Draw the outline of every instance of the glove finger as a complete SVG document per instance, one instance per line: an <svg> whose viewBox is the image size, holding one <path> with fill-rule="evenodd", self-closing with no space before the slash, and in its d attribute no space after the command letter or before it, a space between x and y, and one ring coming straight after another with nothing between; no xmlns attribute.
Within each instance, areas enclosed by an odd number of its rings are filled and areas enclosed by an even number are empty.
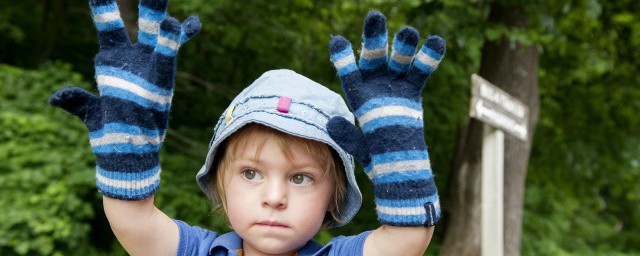
<svg viewBox="0 0 640 256"><path fill-rule="evenodd" d="M126 46L131 44L118 8L115 0L90 0L89 2L95 27L98 32L99 44L101 49L109 49L109 48Z"/></svg>
<svg viewBox="0 0 640 256"><path fill-rule="evenodd" d="M139 13L138 24L139 29L138 32L138 43L153 47L156 45L158 37L160 30L160 24L164 19L166 15L166 11L168 3L168 0L141 0L138 9Z"/></svg>
<svg viewBox="0 0 640 256"><path fill-rule="evenodd" d="M331 38L329 45L330 51L330 59L333 63L341 80L344 91L348 94L361 80L360 72L355 62L355 58L351 44L348 40L343 37L338 35Z"/></svg>
<svg viewBox="0 0 640 256"><path fill-rule="evenodd" d="M93 119L97 117L96 109L99 107L99 98L91 93L88 92L83 89L75 87L68 86L57 91L49 98L48 102L52 105L63 109L79 118L91 129L90 125L95 123Z"/></svg>
<svg viewBox="0 0 640 256"><path fill-rule="evenodd" d="M419 39L418 32L414 27L407 26L402 28L399 32L395 34L392 48L391 59L389 63L389 70L392 76L397 78L398 77L405 74L407 71L415 53L418 43Z"/></svg>
<svg viewBox="0 0 640 256"><path fill-rule="evenodd" d="M386 20L385 16L381 13L377 11L374 11L369 13L365 19L365 23L362 36L363 38L362 48L360 53L359 66L365 79L369 75L381 71L386 70L387 65L388 43L388 36Z"/></svg>
<svg viewBox="0 0 640 256"><path fill-rule="evenodd" d="M180 45L181 44L183 44L200 31L200 30L202 26L201 22L197 16L189 16L181 25Z"/></svg>
<svg viewBox="0 0 640 256"><path fill-rule="evenodd" d="M349 153L357 158L363 166L367 166L370 162L370 157L363 133L354 125L343 117L332 117L327 124L327 130L331 138L342 148Z"/></svg>
<svg viewBox="0 0 640 256"><path fill-rule="evenodd" d="M419 87L422 87L427 79L437 68L440 62L443 58L446 50L446 42L440 36L430 36L425 42L420 51L416 55L414 59L413 64L409 69L407 75L407 79L413 84Z"/></svg>
<svg viewBox="0 0 640 256"><path fill-rule="evenodd" d="M167 15L162 22L160 28L160 33L158 37L158 42L155 47L151 62L153 63L152 73L156 74L149 79L149 81L167 91L161 95L169 97L162 101L162 104L170 104L170 99L173 91L174 83L176 59L177 52L180 46L180 39L181 27L179 22L175 19Z"/></svg>
<svg viewBox="0 0 640 256"><path fill-rule="evenodd" d="M176 56L178 49L180 45L179 40L180 40L181 28L179 21L172 17L168 16L160 23L160 33L158 37L158 42L155 47L154 52L166 56L172 57Z"/></svg>

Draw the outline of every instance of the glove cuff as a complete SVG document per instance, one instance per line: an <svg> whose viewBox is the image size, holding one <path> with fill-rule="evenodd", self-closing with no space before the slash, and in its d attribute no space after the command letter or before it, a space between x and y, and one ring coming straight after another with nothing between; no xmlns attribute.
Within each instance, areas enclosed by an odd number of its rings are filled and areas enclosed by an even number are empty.
<svg viewBox="0 0 640 256"><path fill-rule="evenodd" d="M123 200L143 200L153 195L160 186L160 172L159 151L166 129L146 129L139 126L120 123L107 123L99 130L90 132L89 136L92 149L96 156L97 163L96 170L96 182L98 190L106 196Z"/></svg>
<svg viewBox="0 0 640 256"><path fill-rule="evenodd" d="M99 192L108 197L124 200L143 200L153 195L158 189L160 185L160 175L161 169L159 165L158 165L150 169L142 171L121 172L105 170L99 166L96 166L96 184Z"/></svg>
<svg viewBox="0 0 640 256"><path fill-rule="evenodd" d="M378 216L378 220L383 224L394 226L434 226L440 218L440 204L436 186L432 177L426 180L415 177L409 181L377 184L375 184L375 197L376 209Z"/></svg>

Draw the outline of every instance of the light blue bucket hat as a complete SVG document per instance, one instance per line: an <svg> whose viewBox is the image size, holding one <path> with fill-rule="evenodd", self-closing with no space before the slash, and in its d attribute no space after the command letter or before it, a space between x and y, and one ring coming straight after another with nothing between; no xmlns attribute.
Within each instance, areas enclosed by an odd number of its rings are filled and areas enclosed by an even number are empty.
<svg viewBox="0 0 640 256"><path fill-rule="evenodd" d="M330 223L328 227L339 227L349 222L356 214L362 204L362 196L355 179L353 157L341 148L327 133L326 125L331 117L340 116L354 124L354 117L340 95L317 83L305 77L290 70L275 70L266 72L240 93L233 101L217 122L211 142L205 163L196 176L197 181L203 192L213 200L212 194L215 190L210 181L215 172L216 152L221 143L237 130L250 123L258 123L288 134L325 143L331 146L339 155L343 164L346 178L347 194L340 213L340 220Z"/></svg>

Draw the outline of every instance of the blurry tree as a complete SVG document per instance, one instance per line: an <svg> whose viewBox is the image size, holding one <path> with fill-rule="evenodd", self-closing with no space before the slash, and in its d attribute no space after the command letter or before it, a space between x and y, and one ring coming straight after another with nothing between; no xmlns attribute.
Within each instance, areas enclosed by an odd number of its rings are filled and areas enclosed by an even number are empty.
<svg viewBox="0 0 640 256"><path fill-rule="evenodd" d="M545 43L540 65L541 116L532 152L530 170L527 183L524 220L523 253L527 255L557 255L562 254L599 255L637 255L640 251L640 237L638 233L640 222L640 215L636 209L640 202L640 105L640 15L640 4L634 1L563 1L545 4L550 11L544 23L555 38Z"/></svg>
<svg viewBox="0 0 640 256"><path fill-rule="evenodd" d="M637 252L637 247L631 245L637 236L627 235L637 231L638 215L629 210L639 201L638 140L640 133L637 114L640 106L637 50L640 46L637 19L638 4L631 1L607 2L586 0L578 1L526 2L524 13L514 10L501 12L507 15L523 15L531 24L529 30L480 21L476 30L484 31L484 47L480 75L494 69L485 77L499 85L517 84L518 79L500 79L528 58L516 57L512 67L499 69L491 66L503 60L504 55L484 51L507 38L511 44L504 48L516 53L521 45L538 45L529 51L541 51L539 71L541 102L541 122L538 126L533 146L525 200L523 250L526 255L591 254ZM455 167L449 189L458 191L450 194L444 203L451 215L447 227L447 236L442 253L478 254L479 235L469 235L476 230L469 219L477 219L479 212L479 201L467 201L466 210L460 210L455 197L465 198L479 191L479 181L473 177L480 172L469 171L466 175L455 174ZM518 208L508 198L521 197L523 176L514 181L505 176L505 254L519 255ZM521 5L525 2L511 1L489 1L492 6L498 3ZM505 156L517 152L507 144ZM528 75L523 68L514 77ZM464 166L464 161L455 160L454 165ZM521 190L508 192L514 186L521 186ZM516 95L526 94L526 91L511 91ZM514 159L505 159L506 166ZM491 23L492 13L487 15ZM536 64L532 61L523 65ZM456 241L459 247L452 246Z"/></svg>
<svg viewBox="0 0 640 256"><path fill-rule="evenodd" d="M483 47L479 75L490 81L528 106L529 114L527 140L523 142L513 136L505 135L504 152L504 255L520 255L520 239L525 180L532 140L538 118L539 108L539 97L537 80L538 64L538 52L535 45L515 36L529 29L529 18L526 14L525 5L521 3L504 3L497 1L490 3L487 28L485 33L488 38ZM444 242L440 254L445 255L479 255L481 243L481 210L482 206L481 191L483 123L473 118L463 130L459 139L449 186L449 194L447 198L449 218Z"/></svg>

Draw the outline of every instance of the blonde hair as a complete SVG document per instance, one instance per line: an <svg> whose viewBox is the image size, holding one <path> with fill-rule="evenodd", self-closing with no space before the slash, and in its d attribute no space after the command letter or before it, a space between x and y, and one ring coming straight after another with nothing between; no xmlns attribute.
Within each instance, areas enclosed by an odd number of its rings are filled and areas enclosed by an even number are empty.
<svg viewBox="0 0 640 256"><path fill-rule="evenodd" d="M303 138L284 133L263 125L253 123L247 125L235 132L220 145L215 157L217 161L215 168L215 173L210 181L210 186L216 187L211 192L211 197L221 203L215 206L214 210L218 210L222 205L222 209L226 212L226 198L224 192L224 173L234 159L238 157L242 149L246 147L249 142L257 143L255 157L257 158L262 148L268 139L273 139L277 142L285 156L289 161L293 161L293 157L288 145L295 144L300 146L307 153L314 155L321 163L325 163L325 176L335 181L335 187L330 209L323 222L322 228L326 228L331 222L340 222L340 211L346 198L346 180L343 165L339 156L330 146L322 142Z"/></svg>

